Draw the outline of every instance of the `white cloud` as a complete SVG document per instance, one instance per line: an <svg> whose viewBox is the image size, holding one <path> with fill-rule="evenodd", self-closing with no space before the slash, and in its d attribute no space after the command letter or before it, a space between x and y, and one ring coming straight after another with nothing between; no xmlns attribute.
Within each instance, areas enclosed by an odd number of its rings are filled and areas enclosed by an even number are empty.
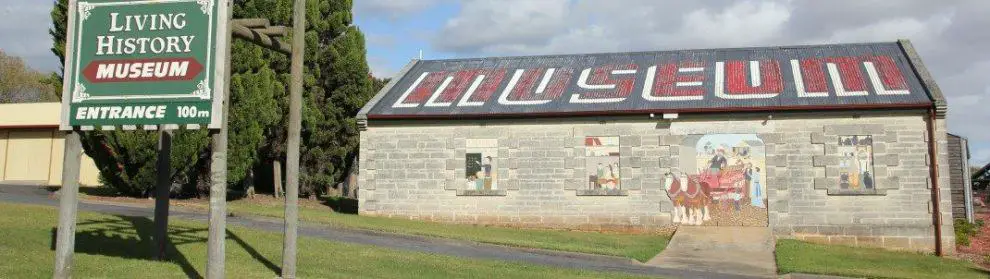
<svg viewBox="0 0 990 279"><path fill-rule="evenodd" d="M7 54L23 58L30 67L42 71L56 71L60 65L55 55L50 51L52 40L48 33L52 21L49 16L50 10L53 6L53 1L40 1L34 0L30 1L0 0L0 39L0 48Z"/></svg>
<svg viewBox="0 0 990 279"><path fill-rule="evenodd" d="M971 148L971 158L969 162L971 166L981 167L990 162L990 148L973 149Z"/></svg>
<svg viewBox="0 0 990 279"><path fill-rule="evenodd" d="M391 78L396 74L398 70L390 66L389 61L383 58L374 56L368 56L368 63L374 77L379 78Z"/></svg>
<svg viewBox="0 0 990 279"><path fill-rule="evenodd" d="M708 9L702 9L693 11L684 16L682 28L675 36L682 39L705 47L722 45L747 46L760 44L772 40L781 33L791 14L789 8L781 4L770 2L755 3L751 1L740 2L721 11L714 13Z"/></svg>
<svg viewBox="0 0 990 279"><path fill-rule="evenodd" d="M366 17L376 17L392 19L417 13L427 9L437 4L441 0L360 0L354 2L354 13L359 16Z"/></svg>
<svg viewBox="0 0 990 279"><path fill-rule="evenodd" d="M503 48L511 49L515 46L521 46L544 43L552 37L567 27L566 17L570 10L570 2L566 0L545 0L541 1L519 0L491 1L473 0L462 3L463 8L460 14L448 20L435 41L440 49L455 50L487 49L490 45L492 50Z"/></svg>
<svg viewBox="0 0 990 279"><path fill-rule="evenodd" d="M911 18L904 17L887 19L863 26L852 28L839 30L831 34L824 42L865 42L882 40L883 41L893 41L898 39L907 38L911 39L913 44L918 45L932 45L944 31L952 24L953 12L944 12L933 15L927 19Z"/></svg>

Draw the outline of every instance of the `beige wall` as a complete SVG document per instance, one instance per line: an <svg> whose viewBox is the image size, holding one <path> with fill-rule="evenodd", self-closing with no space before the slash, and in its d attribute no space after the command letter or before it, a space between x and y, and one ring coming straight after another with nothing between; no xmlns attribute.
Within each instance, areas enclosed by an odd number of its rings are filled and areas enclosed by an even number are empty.
<svg viewBox="0 0 990 279"><path fill-rule="evenodd" d="M0 181L2 181L5 174L6 156L7 140L7 136L8 132L5 130L0 130Z"/></svg>
<svg viewBox="0 0 990 279"><path fill-rule="evenodd" d="M5 167L4 181L47 182L49 177L52 147L52 130L20 129L8 131L7 149L8 149Z"/></svg>
<svg viewBox="0 0 990 279"><path fill-rule="evenodd" d="M60 185L65 146L64 135L55 128L42 128L40 129L0 129L0 182L25 182L52 185ZM81 161L80 176L80 184L88 186L94 186L99 185L99 172L93 160L84 154Z"/></svg>
<svg viewBox="0 0 990 279"><path fill-rule="evenodd" d="M0 104L0 127L51 126L57 127L60 123L61 103L21 103L19 104Z"/></svg>
<svg viewBox="0 0 990 279"><path fill-rule="evenodd" d="M61 103L27 103L23 104L0 104L0 182L7 181L14 181L53 185L60 185L65 143L63 135L58 129L61 107ZM80 184L91 186L99 185L99 172L93 160L84 154L81 162L80 175Z"/></svg>

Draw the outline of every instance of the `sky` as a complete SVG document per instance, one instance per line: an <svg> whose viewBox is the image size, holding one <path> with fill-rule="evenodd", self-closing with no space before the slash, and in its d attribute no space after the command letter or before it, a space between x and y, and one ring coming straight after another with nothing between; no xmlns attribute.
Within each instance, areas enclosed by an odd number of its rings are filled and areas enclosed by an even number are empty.
<svg viewBox="0 0 990 279"><path fill-rule="evenodd" d="M435 59L469 57L637 51L883 41L910 39L949 101L948 120L949 132L969 138L972 156L971 165L990 163L990 111L984 102L990 102L990 30L990 1L984 0L830 0L699 0L693 1L655 0L354 0L355 23L366 35L369 64L374 74L381 77L392 76L413 58ZM23 57L31 67L44 71L58 70L58 63L49 50L51 43L47 30L50 26L49 11L53 2L45 0L0 0L0 49L10 54Z"/></svg>

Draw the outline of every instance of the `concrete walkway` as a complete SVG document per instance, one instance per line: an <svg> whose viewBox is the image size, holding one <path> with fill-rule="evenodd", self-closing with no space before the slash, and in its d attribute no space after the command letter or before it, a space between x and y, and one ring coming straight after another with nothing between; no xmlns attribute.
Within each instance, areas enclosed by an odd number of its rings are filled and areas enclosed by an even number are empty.
<svg viewBox="0 0 990 279"><path fill-rule="evenodd" d="M301 222L298 235L335 241L377 246L394 249L479 259L509 261L540 265L611 272L618 272L667 278L760 278L761 276L729 273L728 269L719 269L707 271L643 264L631 259L618 257L535 249L510 247L458 240L386 233L333 227L321 224ZM58 207L58 201L49 197L49 192L39 186L22 186L0 185L0 202L34 204ZM95 203L80 201L79 210L122 216L132 216L153 218L153 208L136 205ZM237 216L227 217L227 225L247 227L259 230L281 233L283 228L282 219ZM170 214L172 218L206 222L209 216L204 213L188 211L173 208ZM51 220L53 227L56 220Z"/></svg>
<svg viewBox="0 0 990 279"><path fill-rule="evenodd" d="M775 242L769 227L718 227L680 226L674 235L666 249L654 258L650 260L647 264L670 269L682 269L709 272L731 273L741 275L768 278L777 277L774 253Z"/></svg>

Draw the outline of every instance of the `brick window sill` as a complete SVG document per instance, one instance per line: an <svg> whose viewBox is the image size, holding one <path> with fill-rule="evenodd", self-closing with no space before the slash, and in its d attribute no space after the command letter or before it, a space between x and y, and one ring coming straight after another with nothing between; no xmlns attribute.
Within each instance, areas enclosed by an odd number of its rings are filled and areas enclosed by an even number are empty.
<svg viewBox="0 0 990 279"><path fill-rule="evenodd" d="M459 196L506 196L506 190L497 189L495 190L457 190L456 195Z"/></svg>
<svg viewBox="0 0 990 279"><path fill-rule="evenodd" d="M838 189L837 189L827 189L827 195L832 196L886 196L886 190L869 189L863 190Z"/></svg>
<svg viewBox="0 0 990 279"><path fill-rule="evenodd" d="M577 196L628 196L628 190L606 190L598 189L596 190L577 190Z"/></svg>

